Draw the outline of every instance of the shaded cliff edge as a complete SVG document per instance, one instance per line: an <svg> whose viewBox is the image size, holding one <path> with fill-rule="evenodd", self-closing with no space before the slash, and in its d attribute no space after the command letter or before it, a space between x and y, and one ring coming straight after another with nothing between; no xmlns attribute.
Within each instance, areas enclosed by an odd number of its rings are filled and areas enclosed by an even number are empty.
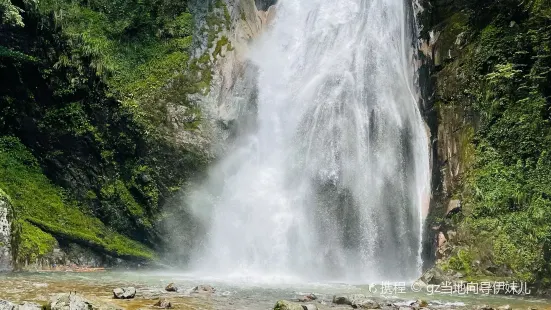
<svg viewBox="0 0 551 310"><path fill-rule="evenodd" d="M425 224L425 236L423 248L424 270L432 268L438 260L445 257L445 242L456 232L443 219L461 210L461 201L455 196L463 185L462 181L467 168L471 162L474 150L471 144L476 126L476 117L470 106L457 97L460 85L458 73L454 68L443 68L452 62L462 50L464 42L461 37L465 34L460 29L455 28L452 12L458 8L453 5L453 1L422 0L418 2L419 6L417 16L420 29L419 38L419 49L418 56L421 63L419 71L419 79L421 94L424 104L423 114L430 131L431 151L431 163L432 193L429 211Z"/></svg>
<svg viewBox="0 0 551 310"><path fill-rule="evenodd" d="M550 226L546 220L551 212L549 166L549 97L551 29L548 22L551 15L551 2L545 0L488 2L475 0L437 0L421 2L423 9L419 13L419 20L422 25L420 51L423 95L427 102L425 114L432 138L433 195L426 230L427 234L424 252L428 268L436 263L437 269L449 278L479 281L486 279L506 281L526 281L541 292L550 286Z"/></svg>
<svg viewBox="0 0 551 310"><path fill-rule="evenodd" d="M438 249L447 234L448 227L441 227L441 220L450 210L460 207L460 203L453 199L454 192L461 186L461 179L465 170L464 157L469 150L465 150L473 133L474 118L471 110L462 103L445 105L438 104L448 94L456 89L448 90L457 86L452 75L442 71L444 63L450 61L460 50L457 40L460 33L449 27L450 20L444 19L439 14L443 6L448 11L451 1L436 1L422 0L417 3L417 19L419 28L418 57L420 64L418 74L422 101L423 115L430 132L431 164L431 200L428 215L425 224L425 235L423 249L424 269L431 268L442 255L438 253Z"/></svg>

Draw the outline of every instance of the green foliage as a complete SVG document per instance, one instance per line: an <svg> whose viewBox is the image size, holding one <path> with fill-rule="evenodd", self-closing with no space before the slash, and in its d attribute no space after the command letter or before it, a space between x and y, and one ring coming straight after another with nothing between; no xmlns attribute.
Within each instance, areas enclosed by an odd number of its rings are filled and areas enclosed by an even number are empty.
<svg viewBox="0 0 551 310"><path fill-rule="evenodd" d="M101 198L105 201L109 201L114 204L119 204L126 207L128 212L135 217L142 220L141 224L151 228L151 224L148 219L144 217L145 213L141 205L137 203L125 185L121 180L117 180L112 184L107 184L100 190Z"/></svg>
<svg viewBox="0 0 551 310"><path fill-rule="evenodd" d="M95 0L90 2L85 6L77 2L69 1L48 0L40 2L38 12L42 15L53 15L56 26L60 28L72 49L62 54L54 65L54 68L76 67L81 75L87 64L92 68L94 73L109 86L109 92L122 101L123 105L132 111L135 119L150 132L157 132L164 137L172 124L166 123L167 103L168 99L178 105L189 106L188 95L204 90L204 84L210 85L210 74L197 71L197 66L190 66L190 53L194 23L193 16L188 12L187 1L176 2L164 0L149 0L138 3L126 0L109 1ZM222 28L214 25L224 25L217 16L223 13L208 13L213 26L209 28L209 35L215 36ZM216 11L227 12L226 4L216 2ZM201 70L211 70L203 67Z"/></svg>
<svg viewBox="0 0 551 310"><path fill-rule="evenodd" d="M11 198L21 226L21 241L18 248L18 261L21 263L25 261L34 261L38 258L50 252L56 242L52 236L60 237L81 243L94 245L96 249L113 255L146 259L154 259L154 254L148 249L142 245L107 229L99 220L84 212L79 204L68 199L64 192L59 188L53 185L43 174L34 156L15 137L0 137L0 185Z"/></svg>
<svg viewBox="0 0 551 310"><path fill-rule="evenodd" d="M460 84L451 96L465 98L462 104L473 108L479 117L477 121L477 129L470 139L474 146L474 158L461 194L465 215L459 226L461 237L456 242L460 249L448 259L447 266L473 275L491 272L497 275L511 275L516 278L541 285L551 285L551 222L551 156L548 152L551 148L551 27L548 22L551 5L547 0L523 1L514 0L500 1L465 0L461 2L469 20L467 24L471 39L459 58L447 66L458 69L447 73L463 77ZM468 261L482 261L481 265L468 270Z"/></svg>
<svg viewBox="0 0 551 310"><path fill-rule="evenodd" d="M0 0L0 20L1 24L7 24L15 26L24 27L23 19L21 15L22 10L18 7L12 4L10 0Z"/></svg>
<svg viewBox="0 0 551 310"><path fill-rule="evenodd" d="M87 217L97 217L99 224L151 246L160 244L154 224L164 199L206 164L207 158L201 151L175 144L172 134L175 129L197 131L202 120L201 109L187 99L190 94L208 91L212 78L211 61L200 64L190 57L195 22L187 7L187 1L146 0L138 3L126 0L77 2L66 0L47 0L34 3L30 1L18 2L25 26L3 25L0 41L0 78L5 82L0 91L0 130L3 134L16 136L34 154L37 166L52 183L63 188L67 192L62 204L81 209ZM79 239L74 230L62 231L57 223L44 222L42 217L32 219L32 224L44 231L77 239L95 240L94 234ZM168 112L175 110L185 111L182 123L176 128ZM225 8L223 4L210 15L218 25ZM111 243L96 242L105 250ZM214 35L218 30L208 29Z"/></svg>
<svg viewBox="0 0 551 310"><path fill-rule="evenodd" d="M455 255L449 258L448 262L446 267L452 270L455 270L463 272L468 276L472 274L472 270L471 265L473 262L473 254L468 250L464 249L460 249Z"/></svg>

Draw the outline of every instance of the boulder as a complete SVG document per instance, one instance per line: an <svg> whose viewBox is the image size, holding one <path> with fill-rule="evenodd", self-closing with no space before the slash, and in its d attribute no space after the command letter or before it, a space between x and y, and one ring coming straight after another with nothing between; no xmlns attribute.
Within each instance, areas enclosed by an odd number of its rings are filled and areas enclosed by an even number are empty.
<svg viewBox="0 0 551 310"><path fill-rule="evenodd" d="M317 296L315 294L311 293L312 294L308 294L299 298L298 301L301 302L309 302L317 299Z"/></svg>
<svg viewBox="0 0 551 310"><path fill-rule="evenodd" d="M83 297L74 293L70 293L68 294L59 294L52 297L50 303L50 310L91 310L94 308L90 302Z"/></svg>
<svg viewBox="0 0 551 310"><path fill-rule="evenodd" d="M302 304L302 309L305 310L318 310L318 309L317 305L313 304L304 304L303 306Z"/></svg>
<svg viewBox="0 0 551 310"><path fill-rule="evenodd" d="M194 288L193 287L192 293L213 293L217 290L215 288L209 285L199 285Z"/></svg>
<svg viewBox="0 0 551 310"><path fill-rule="evenodd" d="M488 305L482 305L480 306L479 306L475 309L480 310L494 310L494 308Z"/></svg>
<svg viewBox="0 0 551 310"><path fill-rule="evenodd" d="M509 305L503 305L501 306L500 306L496 309L499 310L512 310L512 307Z"/></svg>
<svg viewBox="0 0 551 310"><path fill-rule="evenodd" d="M354 299L351 301L351 305L353 308L360 309L379 309L380 307L380 305L375 301L370 299L364 298L362 299Z"/></svg>
<svg viewBox="0 0 551 310"><path fill-rule="evenodd" d="M290 301L281 300L277 302L273 309L274 310L304 310L305 308L303 306L297 303L290 302ZM313 309L308 309L306 308L308 310L313 310ZM314 308L314 310L317 309L315 308Z"/></svg>
<svg viewBox="0 0 551 310"><path fill-rule="evenodd" d="M160 298L158 302L154 304L154 307L157 307L163 309L168 309L172 308L172 304L166 299L164 298Z"/></svg>
<svg viewBox="0 0 551 310"><path fill-rule="evenodd" d="M353 305L354 303L358 303L369 298L362 294L351 294L349 295L334 295L333 299L333 303L337 304L346 305Z"/></svg>
<svg viewBox="0 0 551 310"><path fill-rule="evenodd" d="M43 308L43 306L39 304L30 302L23 302L17 306L17 310L42 310Z"/></svg>
<svg viewBox="0 0 551 310"><path fill-rule="evenodd" d="M15 310L16 305L8 301L4 300L0 300L0 310Z"/></svg>
<svg viewBox="0 0 551 310"><path fill-rule="evenodd" d="M124 288L117 288L113 290L113 294L115 299L131 299L135 297L136 293L136 289L133 287L128 287Z"/></svg>
<svg viewBox="0 0 551 310"><path fill-rule="evenodd" d="M25 302L21 303L18 305L8 301L4 300L0 300L0 310L39 310L43 309L42 305L36 304L38 303Z"/></svg>
<svg viewBox="0 0 551 310"><path fill-rule="evenodd" d="M440 284L447 281L450 281L450 277L447 276L441 269L437 267L433 267L425 272L421 277L419 280L426 284Z"/></svg>
<svg viewBox="0 0 551 310"><path fill-rule="evenodd" d="M171 292L177 292L178 290L178 288L173 284L175 283L172 283L168 284L165 288L166 291Z"/></svg>

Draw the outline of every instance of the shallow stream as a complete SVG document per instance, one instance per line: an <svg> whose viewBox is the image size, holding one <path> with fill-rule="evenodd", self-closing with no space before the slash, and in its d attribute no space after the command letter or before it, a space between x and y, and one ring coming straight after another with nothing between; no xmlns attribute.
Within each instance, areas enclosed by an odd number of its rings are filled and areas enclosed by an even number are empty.
<svg viewBox="0 0 551 310"><path fill-rule="evenodd" d="M318 298L317 304L320 309L352 309L348 306L337 306L330 303L334 294L364 294L382 300L405 305L412 301L421 299L428 301L431 308L450 309L472 309L483 304L495 307L509 305L514 309L551 309L551 301L530 296L473 295L441 294L429 295L426 291L414 293L409 290L385 296L370 293L370 285L334 283L300 283L298 279L275 277L252 278L234 276L223 279L199 277L194 275L165 271L102 271L85 273L73 272L47 272L0 274L0 299L6 299L14 302L27 301L45 302L54 294L61 293L76 292L93 301L110 304L125 309L154 309L153 305L161 296L171 301L175 309L272 309L278 299L295 300L313 292ZM138 292L133 300L116 300L112 298L113 287L135 286ZM192 288L201 284L208 284L216 288L216 294L191 294ZM173 282L180 290L176 293L165 292L164 287ZM381 287L376 286L379 292Z"/></svg>

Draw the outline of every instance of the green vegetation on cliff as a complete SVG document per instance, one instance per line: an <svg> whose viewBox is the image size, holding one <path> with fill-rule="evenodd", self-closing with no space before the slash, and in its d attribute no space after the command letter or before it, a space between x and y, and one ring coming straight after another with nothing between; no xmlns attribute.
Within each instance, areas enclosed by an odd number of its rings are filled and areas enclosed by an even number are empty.
<svg viewBox="0 0 551 310"><path fill-rule="evenodd" d="M207 91L212 78L211 65L224 42L218 43L218 32L227 27L228 12L222 1L212 1L207 25L198 32L187 1L149 0L137 2L128 0L103 1L45 0L41 1L0 0L0 79L3 85L0 90L0 186L12 197L20 216L21 231L20 257L32 261L51 247L51 236L86 245L104 253L122 257L153 258L152 252L143 246L155 248L162 243L156 225L164 201L191 177L203 170L209 159L204 147L182 139L181 131L189 131L191 136L200 136L201 110L188 95ZM196 60L191 54L194 36L209 36L209 44L218 47L214 56L207 53Z"/></svg>
<svg viewBox="0 0 551 310"><path fill-rule="evenodd" d="M0 170L2 174L0 181L0 186L10 198L16 213L17 224L20 228L20 242L16 250L18 263L31 262L51 251L56 242L53 236L63 240L77 243L94 248L101 252L119 257L126 257L146 259L151 259L155 256L152 251L138 243L109 230L100 221L89 214L76 202L71 200L65 195L63 190L53 185L43 174L36 160L17 138L3 136L0 140Z"/></svg>
<svg viewBox="0 0 551 310"><path fill-rule="evenodd" d="M495 1L473 0L459 0L450 5L435 5L432 13L441 24L442 36L446 40L441 46L442 54L453 56L444 60L437 76L437 102L440 107L455 105L474 112L475 116L470 124L476 131L469 144L462 146L464 150L474 150L474 154L462 163L468 167L461 187L454 195L463 201L463 213L450 220L458 229L453 242L456 246L443 267L461 271L474 278L488 276L509 277L531 282L543 287L551 287L551 50L551 2L547 0L522 1L518 0Z"/></svg>

